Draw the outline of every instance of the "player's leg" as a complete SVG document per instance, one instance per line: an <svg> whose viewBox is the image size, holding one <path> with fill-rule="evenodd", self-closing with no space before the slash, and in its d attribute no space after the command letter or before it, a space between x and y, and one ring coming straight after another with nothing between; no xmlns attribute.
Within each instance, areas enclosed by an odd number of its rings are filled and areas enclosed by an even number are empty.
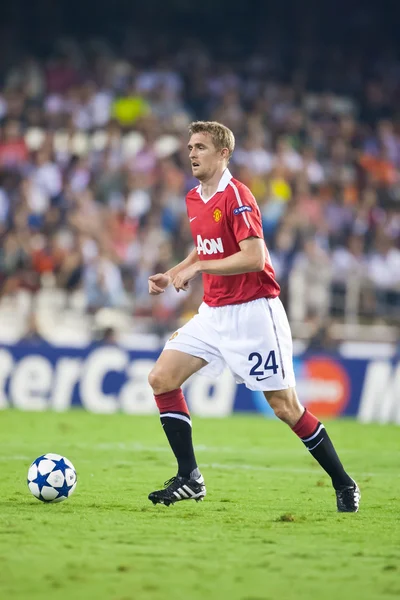
<svg viewBox="0 0 400 600"><path fill-rule="evenodd" d="M205 366L207 362L203 359L177 350L164 349L149 375L149 382L153 390L155 399L160 412L160 419L165 433L178 464L178 474L166 482L164 489L155 491L149 494L149 499L155 504L159 503L169 505L179 500L188 499L202 500L206 493L204 481L197 466L192 439L192 427L190 414L181 387L184 382L193 374Z"/></svg>
<svg viewBox="0 0 400 600"><path fill-rule="evenodd" d="M191 499L202 500L206 493L204 481L198 468L193 447L191 417L181 387L190 376L200 370L205 374L210 373L216 375L223 370L224 364L218 351L212 326L208 321L207 310L201 309L199 313L170 338L149 376L149 382L153 390L163 428L178 464L178 475L165 483L167 488L150 493L149 499L155 503L171 504L179 500Z"/></svg>
<svg viewBox="0 0 400 600"><path fill-rule="evenodd" d="M279 299L262 299L230 308L226 325L228 333L221 352L224 359L232 371L237 382L242 382L251 390L262 391L276 414L281 420L288 424L301 439L318 462L330 475L337 494L338 509L353 511L358 509L359 491L354 482L344 470L330 439L323 426L314 415L304 409L296 396L292 352L292 340L290 328L284 308ZM235 347L229 337L233 331L236 341ZM235 350L240 347L240 353Z"/></svg>
<svg viewBox="0 0 400 600"><path fill-rule="evenodd" d="M162 426L178 463L178 475L187 478L196 473L197 467L192 440L192 427L190 415L181 386L189 377L207 364L204 359L175 350L166 349L161 354L149 376L149 383L153 390L156 403L158 407Z"/></svg>
<svg viewBox="0 0 400 600"><path fill-rule="evenodd" d="M345 470L329 436L323 424L310 412L301 405L297 397L295 387L276 391L264 391L264 395L277 417L291 427L293 431L301 440L312 455L331 478L337 497L337 507L340 512L357 512L359 504L360 493L357 485Z"/></svg>

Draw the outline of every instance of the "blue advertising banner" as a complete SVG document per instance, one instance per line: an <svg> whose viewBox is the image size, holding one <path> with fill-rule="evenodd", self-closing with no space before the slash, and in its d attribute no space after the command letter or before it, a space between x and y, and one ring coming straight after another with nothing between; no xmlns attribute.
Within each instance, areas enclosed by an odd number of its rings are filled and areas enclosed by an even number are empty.
<svg viewBox="0 0 400 600"><path fill-rule="evenodd" d="M0 347L0 409L10 406L25 410L51 410L64 411L73 406L81 406L87 410L99 413L113 413L118 411L134 414L148 414L157 412L151 389L147 381L148 374L158 356L158 351L130 350L114 345L93 344L83 349L54 347L42 342L24 343ZM298 394L303 404L320 417L357 416L363 421L400 422L400 363L398 359L386 360L345 359L338 355L304 354L294 359ZM193 414L205 416L226 416L235 411L256 412L272 417L272 412L261 393L248 390L244 385L237 385L228 370L215 380L195 375L183 385L188 404Z"/></svg>

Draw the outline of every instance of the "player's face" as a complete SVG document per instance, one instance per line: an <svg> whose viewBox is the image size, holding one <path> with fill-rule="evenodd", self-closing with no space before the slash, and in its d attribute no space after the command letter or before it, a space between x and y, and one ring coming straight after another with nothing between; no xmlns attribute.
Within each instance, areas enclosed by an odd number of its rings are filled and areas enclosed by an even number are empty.
<svg viewBox="0 0 400 600"><path fill-rule="evenodd" d="M191 136L188 144L189 156L191 163L193 175L201 181L206 181L210 179L221 165L226 166L226 150L217 150L213 143L211 136L207 133L196 133Z"/></svg>

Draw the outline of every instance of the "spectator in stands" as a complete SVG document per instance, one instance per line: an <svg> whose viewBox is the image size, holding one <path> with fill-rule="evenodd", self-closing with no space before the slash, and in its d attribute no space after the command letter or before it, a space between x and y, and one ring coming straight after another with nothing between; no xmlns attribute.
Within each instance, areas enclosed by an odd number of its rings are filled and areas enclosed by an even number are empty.
<svg viewBox="0 0 400 600"><path fill-rule="evenodd" d="M191 242L184 202L185 193L196 184L187 166L186 127L192 118L218 118L237 132L237 146L230 169L250 187L260 206L266 238L286 302L292 303L291 318L303 322L314 311L321 317L344 315L350 282L360 281L360 301L355 308L374 318L373 298L381 318L399 319L400 187L400 136L394 116L398 102L398 85L388 86L386 61L375 60L372 79L362 60L342 53L333 67L323 45L315 47L322 69L310 62L307 67L300 61L304 48L300 47L291 65L273 43L267 54L261 43L239 63L226 61L215 49L194 41L184 43L174 50L146 49L132 40L124 52L107 43L86 44L70 40L55 47L49 56L41 59L32 54L3 68L0 93L0 299L21 289L33 291L50 282L71 292L83 291L90 313L104 306L122 308L141 318L156 316L160 332L166 331L192 312L202 291L194 284L185 297L166 296L160 301L147 298L147 275L186 256ZM400 64L394 54L391 58L391 81L395 83Z"/></svg>

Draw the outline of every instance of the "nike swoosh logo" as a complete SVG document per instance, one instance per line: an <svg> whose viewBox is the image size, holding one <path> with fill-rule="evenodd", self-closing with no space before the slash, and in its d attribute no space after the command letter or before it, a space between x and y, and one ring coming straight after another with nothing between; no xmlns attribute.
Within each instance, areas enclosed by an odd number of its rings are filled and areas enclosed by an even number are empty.
<svg viewBox="0 0 400 600"><path fill-rule="evenodd" d="M273 376L271 375L272 376L263 377L261 378L257 376L256 379L258 381L262 381L271 377Z"/></svg>
<svg viewBox="0 0 400 600"><path fill-rule="evenodd" d="M194 217L189 219L190 223L191 222L198 217L196 216Z"/></svg>

